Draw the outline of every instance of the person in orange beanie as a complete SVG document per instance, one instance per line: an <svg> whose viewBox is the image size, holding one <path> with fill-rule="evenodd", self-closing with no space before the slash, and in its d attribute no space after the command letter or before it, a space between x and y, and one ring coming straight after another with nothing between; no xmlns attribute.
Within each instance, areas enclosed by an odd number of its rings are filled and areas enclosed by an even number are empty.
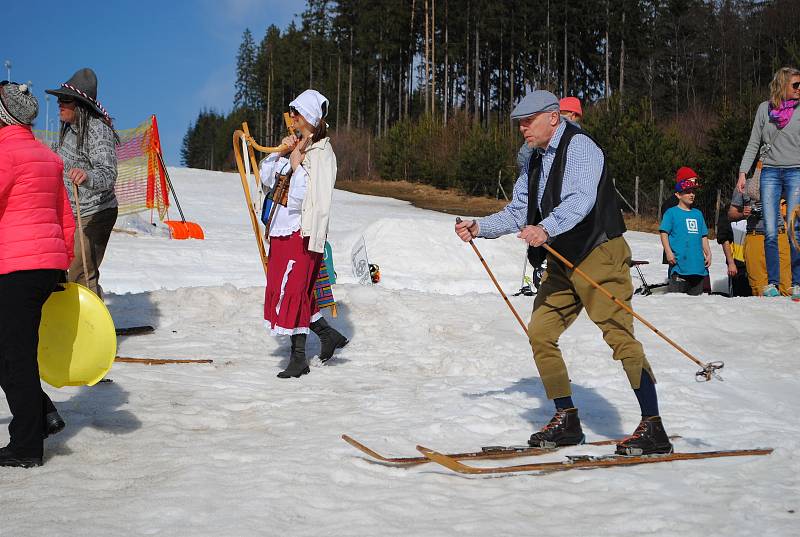
<svg viewBox="0 0 800 537"><path fill-rule="evenodd" d="M581 103L579 99L575 97L570 96L562 98L559 102L560 114L567 119L575 123L579 123L581 121L583 114Z"/></svg>

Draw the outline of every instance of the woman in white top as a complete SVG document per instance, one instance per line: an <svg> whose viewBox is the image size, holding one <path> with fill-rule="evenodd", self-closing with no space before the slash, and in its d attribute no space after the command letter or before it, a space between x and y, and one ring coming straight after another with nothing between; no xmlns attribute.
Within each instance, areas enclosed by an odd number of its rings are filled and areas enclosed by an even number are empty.
<svg viewBox="0 0 800 537"><path fill-rule="evenodd" d="M316 90L306 90L290 103L290 112L296 133L281 140L288 149L284 154L275 153L263 160L260 167L262 180L267 187L274 188L278 175L290 175L286 205L277 204L270 220L269 235L269 267L266 286L264 319L272 335L291 335L291 357L288 367L277 375L281 378L299 377L310 371L305 353L306 337L310 330L319 335L322 346L320 359L324 362L330 359L336 349L344 346L348 341L343 335L329 326L321 314L314 295L314 286L320 266L328 230L333 190L337 169L336 158L327 135L326 117L328 110L328 100Z"/></svg>

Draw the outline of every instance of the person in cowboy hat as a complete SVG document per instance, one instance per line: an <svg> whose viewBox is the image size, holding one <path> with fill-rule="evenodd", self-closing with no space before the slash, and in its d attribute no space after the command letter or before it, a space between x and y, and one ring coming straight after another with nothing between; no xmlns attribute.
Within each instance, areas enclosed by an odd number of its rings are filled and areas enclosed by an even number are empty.
<svg viewBox="0 0 800 537"><path fill-rule="evenodd" d="M91 68L82 68L58 88L45 91L57 97L61 123L59 139L54 148L64 162L64 180L73 210L76 215L79 207L86 250L82 255L79 236L75 241L75 257L68 271L68 281L83 284L102 298L102 289L99 284L99 270L112 229L118 215L118 206L115 190L117 175L116 144L119 140L107 112L97 99L97 77ZM72 184L78 185L78 200L74 199ZM83 272L83 254L85 258L88 275Z"/></svg>
<svg viewBox="0 0 800 537"><path fill-rule="evenodd" d="M31 125L38 112L38 103L26 84L2 82L0 86L0 384L5 394L12 417L9 427L9 445L0 449L0 466L32 467L42 465L43 438L58 432L66 425L48 396L42 389L37 360L39 327L44 305L73 256L74 220L62 180L62 160L33 137Z"/></svg>
<svg viewBox="0 0 800 537"><path fill-rule="evenodd" d="M288 195L284 203L272 200L278 204L269 228L269 268L265 293L264 320L272 335L291 335L291 354L288 366L278 374L278 378L296 378L311 372L305 351L307 334L312 331L320 338L321 346L320 360L324 363L331 358L337 349L345 346L349 342L343 335L330 326L322 316L313 291L322 260L329 224L333 191L337 170L337 161L327 133L328 100L316 90L307 89L290 103L289 111L296 134L285 137L281 144L287 148L283 153L273 153L261 162L261 179L270 190L280 176L290 175Z"/></svg>

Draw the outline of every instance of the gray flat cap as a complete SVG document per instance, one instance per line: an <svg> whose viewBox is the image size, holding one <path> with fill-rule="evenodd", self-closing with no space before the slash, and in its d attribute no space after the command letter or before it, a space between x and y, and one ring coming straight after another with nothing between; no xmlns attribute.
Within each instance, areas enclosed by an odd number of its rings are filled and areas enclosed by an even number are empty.
<svg viewBox="0 0 800 537"><path fill-rule="evenodd" d="M559 110L559 101L557 97L548 91L542 90L536 90L526 95L514 108L511 113L511 119L514 120L525 118L541 112L555 111Z"/></svg>

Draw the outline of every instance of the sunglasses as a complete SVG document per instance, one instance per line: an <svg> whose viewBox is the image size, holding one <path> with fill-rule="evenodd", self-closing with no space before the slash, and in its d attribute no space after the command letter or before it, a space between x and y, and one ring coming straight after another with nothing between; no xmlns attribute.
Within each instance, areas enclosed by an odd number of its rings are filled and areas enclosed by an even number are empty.
<svg viewBox="0 0 800 537"><path fill-rule="evenodd" d="M60 97L62 96L58 97L57 102L60 104L70 104L75 102L75 99L71 97Z"/></svg>
<svg viewBox="0 0 800 537"><path fill-rule="evenodd" d="M792 83L791 86L794 90L800 89L800 81L799 81Z"/></svg>
<svg viewBox="0 0 800 537"><path fill-rule="evenodd" d="M0 86L3 86L11 84L20 85L16 82L15 82L7 80L3 80L1 81L0 82Z"/></svg>
<svg viewBox="0 0 800 537"><path fill-rule="evenodd" d="M683 194L688 193L693 193L697 186L697 181L693 177L688 179L684 179L677 183L678 188L676 191Z"/></svg>

